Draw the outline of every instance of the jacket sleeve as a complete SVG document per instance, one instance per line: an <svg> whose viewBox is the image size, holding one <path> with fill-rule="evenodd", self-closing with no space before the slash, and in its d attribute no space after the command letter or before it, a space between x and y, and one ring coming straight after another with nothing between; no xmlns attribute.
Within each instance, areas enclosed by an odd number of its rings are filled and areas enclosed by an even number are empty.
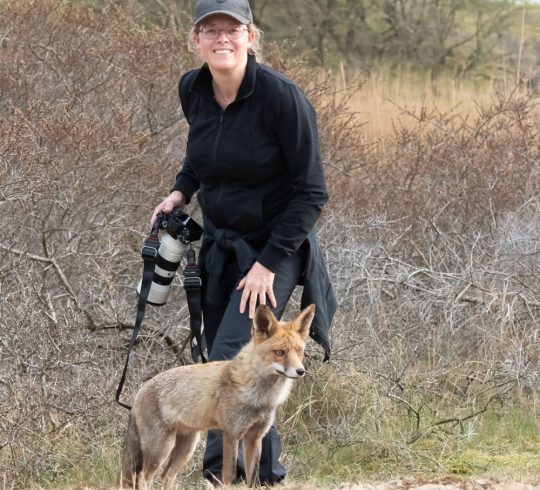
<svg viewBox="0 0 540 490"><path fill-rule="evenodd" d="M282 88L277 109L276 131L280 146L287 163L290 182L293 187L293 195L286 209L273 229L269 240L257 259L257 261L274 272L280 262L299 248L315 225L324 205L328 199L320 152L315 111L302 92L296 85L289 83Z"/></svg>
<svg viewBox="0 0 540 490"><path fill-rule="evenodd" d="M186 155L183 161L182 167L179 173L177 174L176 179L174 186L171 191L177 190L181 192L185 196L187 205L190 202L193 195L199 188L199 182Z"/></svg>
<svg viewBox="0 0 540 490"><path fill-rule="evenodd" d="M186 198L186 205L190 202L193 195L199 188L199 181L186 155L183 161L181 170L177 175L173 190L177 190L183 193ZM185 117L189 124L191 124L190 107L189 87L195 73L194 71L190 71L183 76L179 83L179 95L183 112Z"/></svg>

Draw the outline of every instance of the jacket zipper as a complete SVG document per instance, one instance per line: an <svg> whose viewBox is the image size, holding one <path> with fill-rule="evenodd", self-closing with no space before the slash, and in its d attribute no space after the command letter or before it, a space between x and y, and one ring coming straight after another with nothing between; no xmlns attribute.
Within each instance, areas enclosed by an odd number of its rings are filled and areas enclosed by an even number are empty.
<svg viewBox="0 0 540 490"><path fill-rule="evenodd" d="M221 135L224 119L224 115L231 105L235 104L241 100L245 99L250 95L245 95L237 99L227 106L224 110L220 108L221 112L220 111L218 131L216 135L213 152L213 162L215 166L217 162L217 151L219 142ZM216 101L216 105L218 105Z"/></svg>
<svg viewBox="0 0 540 490"><path fill-rule="evenodd" d="M221 135L223 125L224 117L224 112L226 111L222 111L219 118L219 124L218 129L215 140L214 146L213 157L213 162L215 166L217 163L217 151L219 142Z"/></svg>
<svg viewBox="0 0 540 490"><path fill-rule="evenodd" d="M219 124L217 133L215 139L213 154L213 162L215 168L217 165L217 152L223 126L224 114L225 111L222 110L219 117ZM219 188L218 194L216 198L216 210L221 210L221 203L222 185Z"/></svg>
<svg viewBox="0 0 540 490"><path fill-rule="evenodd" d="M220 141L223 125L225 112L228 110L231 105L236 103L241 100L243 100L249 96L243 96L230 104L223 110L222 108L219 117L219 124L217 133L215 139L213 151L213 163L215 167L217 164L217 154L218 146ZM216 199L216 207L218 210L222 210L221 203L220 204L221 198L222 186L219 189L218 195Z"/></svg>

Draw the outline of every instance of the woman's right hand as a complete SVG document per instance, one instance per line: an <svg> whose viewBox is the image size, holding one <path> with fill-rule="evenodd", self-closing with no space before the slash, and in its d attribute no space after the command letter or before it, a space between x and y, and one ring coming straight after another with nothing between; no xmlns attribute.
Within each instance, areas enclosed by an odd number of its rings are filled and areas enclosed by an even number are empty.
<svg viewBox="0 0 540 490"><path fill-rule="evenodd" d="M183 193L177 190L173 190L171 194L158 205L155 209L151 219L151 226L157 218L158 213L161 212L168 214L176 207L184 208L186 204L186 199Z"/></svg>

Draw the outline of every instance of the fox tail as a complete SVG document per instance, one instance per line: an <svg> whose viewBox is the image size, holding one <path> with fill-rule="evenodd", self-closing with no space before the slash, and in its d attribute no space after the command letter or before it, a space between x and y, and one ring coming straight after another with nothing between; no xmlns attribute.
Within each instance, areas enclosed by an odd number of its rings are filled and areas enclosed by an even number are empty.
<svg viewBox="0 0 540 490"><path fill-rule="evenodd" d="M136 488L137 484L137 475L139 475L142 470L143 464L143 457L138 430L135 418L133 414L130 414L124 444L124 448L122 460L122 467L120 477L119 479L121 488Z"/></svg>

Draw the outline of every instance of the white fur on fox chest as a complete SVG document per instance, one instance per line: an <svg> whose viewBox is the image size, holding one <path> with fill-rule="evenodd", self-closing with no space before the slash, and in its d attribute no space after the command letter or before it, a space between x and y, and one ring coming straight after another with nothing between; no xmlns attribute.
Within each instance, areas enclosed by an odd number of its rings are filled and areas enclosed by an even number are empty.
<svg viewBox="0 0 540 490"><path fill-rule="evenodd" d="M289 395L293 385L293 379L287 378L285 381L281 390L278 394L277 399L277 405L280 405L284 403L287 399Z"/></svg>
<svg viewBox="0 0 540 490"><path fill-rule="evenodd" d="M292 388L293 383L293 379L283 378L278 383L274 382L268 384L264 383L259 384L255 389L246 390L243 399L248 405L264 407L277 407L286 401Z"/></svg>
<svg viewBox="0 0 540 490"><path fill-rule="evenodd" d="M274 420L276 408L286 400L290 392L293 383L292 379L285 378L277 383L265 384L259 385L255 388L246 389L240 396L237 401L236 409L231 413L224 415L228 421L229 430L241 438L246 431L255 424L265 423L267 431ZM226 401L224 404L229 405Z"/></svg>

